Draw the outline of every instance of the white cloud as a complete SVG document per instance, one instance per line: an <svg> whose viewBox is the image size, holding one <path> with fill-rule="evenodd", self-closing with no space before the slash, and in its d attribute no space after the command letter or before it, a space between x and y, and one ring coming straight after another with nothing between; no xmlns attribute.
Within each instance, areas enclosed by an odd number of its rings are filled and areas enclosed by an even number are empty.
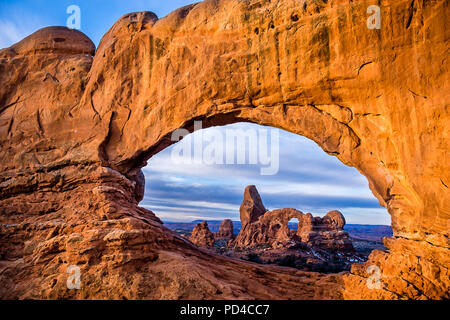
<svg viewBox="0 0 450 320"><path fill-rule="evenodd" d="M160 219L168 221L179 222L190 222L194 220L221 220L226 219L239 220L239 208L236 210L232 210L226 213L227 214L221 213L211 212L211 210L206 207L201 209L197 208L176 207L152 205L145 205L140 205L145 208L154 212Z"/></svg>
<svg viewBox="0 0 450 320"><path fill-rule="evenodd" d="M167 204L167 206L159 206L161 208L166 208L171 206L181 205L179 206L197 207L215 209L229 210L235 212L239 211L239 205L234 205L229 203L221 202L197 201L170 199L164 199L158 198L146 197L145 202L163 203ZM151 207L155 208L158 207L157 205L152 205L146 206ZM188 209L183 207L184 210L199 210L197 209Z"/></svg>
<svg viewBox="0 0 450 320"><path fill-rule="evenodd" d="M12 7L5 11L0 13L0 48L7 48L40 29L51 24L47 20L47 24L43 19L43 16L25 10L21 10Z"/></svg>
<svg viewBox="0 0 450 320"><path fill-rule="evenodd" d="M8 47L24 38L26 35L20 27L14 23L10 21L4 20L0 20L0 48L4 48Z"/></svg>
<svg viewBox="0 0 450 320"><path fill-rule="evenodd" d="M312 196L323 196L348 197L366 199L373 199L374 197L369 188L363 189L352 186L335 185L319 183L283 183L278 185L268 184L263 185L259 188L260 194L281 194L295 196L307 195Z"/></svg>
<svg viewBox="0 0 450 320"><path fill-rule="evenodd" d="M346 219L347 224L365 224L386 225L391 225L391 216L387 212L386 208L367 208L349 207L347 208L343 208L339 210L343 213Z"/></svg>

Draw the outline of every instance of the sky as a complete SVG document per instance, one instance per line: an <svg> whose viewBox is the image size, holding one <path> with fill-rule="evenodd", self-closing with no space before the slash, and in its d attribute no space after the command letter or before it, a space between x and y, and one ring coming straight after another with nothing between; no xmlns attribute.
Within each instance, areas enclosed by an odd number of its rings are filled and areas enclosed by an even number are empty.
<svg viewBox="0 0 450 320"><path fill-rule="evenodd" d="M239 221L239 206L242 201L245 185L256 185L267 209L292 208L322 216L328 211L337 209L343 213L348 223L361 224L383 224L390 225L390 217L386 210L379 206L378 202L369 189L367 180L356 169L345 166L336 158L327 154L312 141L300 136L276 129L272 130L278 130L279 138L279 171L274 176L261 175L261 165L244 165L232 164L226 165L198 163L176 163L172 155L173 150L189 140L185 139L154 156L143 170L146 177L146 193L141 205L153 211L164 221L189 221L202 219L219 220L227 218ZM81 30L98 46L101 38L118 19L125 14L137 11L152 11L161 18L179 7L199 1L183 0L113 0L105 1L69 0L46 1L40 0L0 0L0 48L8 47L41 28L49 26L65 25L70 15L65 12L70 5L78 5L81 10ZM225 134L227 128L258 129L258 125L241 123L219 128L206 129L193 134L193 137L213 129ZM245 151L253 150L255 146L245 145Z"/></svg>

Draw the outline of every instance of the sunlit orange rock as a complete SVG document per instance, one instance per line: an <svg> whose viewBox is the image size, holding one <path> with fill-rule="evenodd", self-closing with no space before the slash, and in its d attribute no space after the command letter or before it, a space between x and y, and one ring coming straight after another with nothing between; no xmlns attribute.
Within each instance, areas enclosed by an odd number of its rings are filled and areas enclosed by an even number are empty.
<svg viewBox="0 0 450 320"><path fill-rule="evenodd" d="M300 1L243 1L221 0L202 2L178 9L159 21L152 12L125 15L104 36L94 56L92 43L82 34L62 28L44 29L0 53L0 298L146 298L150 299L271 298L312 299L339 298L449 298L449 219L450 215L449 124L449 89L448 55L450 30L447 26L450 11L448 1L383 1L381 5L382 29L367 29L367 1L358 0ZM360 171L367 179L372 192L391 215L394 237L385 240L389 252L374 251L365 265L355 265L349 274L324 275L256 265L206 254L165 228L153 212L138 207L144 191L144 181L141 169L149 158L172 143L170 133L179 128L192 129L194 120L203 120L203 127L246 121L281 128L314 140L323 150ZM69 265L80 266L83 282L80 290L69 290L66 285ZM370 265L379 267L385 287L373 290L366 285Z"/></svg>
<svg viewBox="0 0 450 320"><path fill-rule="evenodd" d="M228 219L224 219L221 223L219 227L219 231L216 233L214 235L215 240L225 240L229 241L234 240L235 237L233 229L233 224L232 220Z"/></svg>

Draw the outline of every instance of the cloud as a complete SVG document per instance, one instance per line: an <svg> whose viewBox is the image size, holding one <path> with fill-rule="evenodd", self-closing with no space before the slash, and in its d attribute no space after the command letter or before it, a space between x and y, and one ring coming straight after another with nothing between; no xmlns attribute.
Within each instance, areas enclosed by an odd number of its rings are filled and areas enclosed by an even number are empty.
<svg viewBox="0 0 450 320"><path fill-rule="evenodd" d="M4 20L0 20L0 48L4 48L9 47L13 44L19 41L25 37L25 34L21 28L14 23L10 21Z"/></svg>
<svg viewBox="0 0 450 320"><path fill-rule="evenodd" d="M8 12L3 12L0 15L0 48L7 48L20 41L24 38L33 33L42 27L46 26L43 22L39 16L30 13L25 10L21 10L13 9L8 8Z"/></svg>
<svg viewBox="0 0 450 320"><path fill-rule="evenodd" d="M208 219L221 220L229 218L236 219L236 212L239 212L239 205L235 205L225 202L192 201L181 199L177 199L169 198L171 199L157 198L146 198L140 205L155 212L162 219L168 221L188 221L204 219L204 220Z"/></svg>

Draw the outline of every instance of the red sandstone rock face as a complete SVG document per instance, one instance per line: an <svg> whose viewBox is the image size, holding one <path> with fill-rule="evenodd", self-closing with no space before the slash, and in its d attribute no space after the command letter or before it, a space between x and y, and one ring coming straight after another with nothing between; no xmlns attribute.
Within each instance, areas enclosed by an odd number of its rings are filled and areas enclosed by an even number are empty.
<svg viewBox="0 0 450 320"><path fill-rule="evenodd" d="M449 91L448 54L450 29L446 26L450 12L449 1L394 1L382 3L382 29L367 30L367 1L357 0L305 1L242 1L221 0L203 2L182 8L159 20L151 13L137 13L123 16L104 37L94 57L90 40L80 33L62 28L51 28L32 35L16 46L0 51L0 284L0 298L219 298L438 298L449 298L450 286L449 222L450 206L449 133ZM204 254L165 228L152 212L138 207L144 191L141 170L147 159L172 143L170 136L174 130L183 127L191 129L193 120L204 119L204 127L246 121L277 127L308 137L346 164L355 167L367 177L371 190L391 214L394 237L384 240L389 252L374 251L366 264L355 266L350 274L331 276L265 267ZM68 265L79 265L84 279L81 290L68 290L66 285ZM371 290L366 286L369 265L379 266L384 288Z"/></svg>
<svg viewBox="0 0 450 320"><path fill-rule="evenodd" d="M235 236L233 230L233 224L232 220L228 219L226 219L221 222L218 232L214 234L215 241L216 240L228 240L226 241L234 240Z"/></svg>
<svg viewBox="0 0 450 320"><path fill-rule="evenodd" d="M214 235L209 229L208 225L206 221L202 221L204 222L198 224L193 230L190 239L193 243L199 246L213 246L215 241L214 236Z"/></svg>
<svg viewBox="0 0 450 320"><path fill-rule="evenodd" d="M305 214L295 209L279 209L266 212L251 222L244 222L249 220L241 221L242 228L234 243L235 247L245 248L249 248L262 245L268 245L274 247L284 247L292 245L296 243L304 243L314 248L319 248L331 250L353 250L353 246L349 238L348 233L343 230L345 223L345 219L339 211L332 211L322 218L318 217L314 217L309 213ZM252 211L254 206L263 207L261 198L255 186L250 186L245 189L243 202L241 206L241 217L248 217L247 212ZM293 232L288 228L288 223L292 218L298 218L298 232Z"/></svg>
<svg viewBox="0 0 450 320"><path fill-rule="evenodd" d="M249 248L263 244L271 246L286 243L290 243L296 236L295 234L291 234L289 227L287 225L292 218L297 218L301 220L303 215L300 211L293 209L278 209L280 210L269 211L260 217L256 222L244 224L234 243L237 248Z"/></svg>

